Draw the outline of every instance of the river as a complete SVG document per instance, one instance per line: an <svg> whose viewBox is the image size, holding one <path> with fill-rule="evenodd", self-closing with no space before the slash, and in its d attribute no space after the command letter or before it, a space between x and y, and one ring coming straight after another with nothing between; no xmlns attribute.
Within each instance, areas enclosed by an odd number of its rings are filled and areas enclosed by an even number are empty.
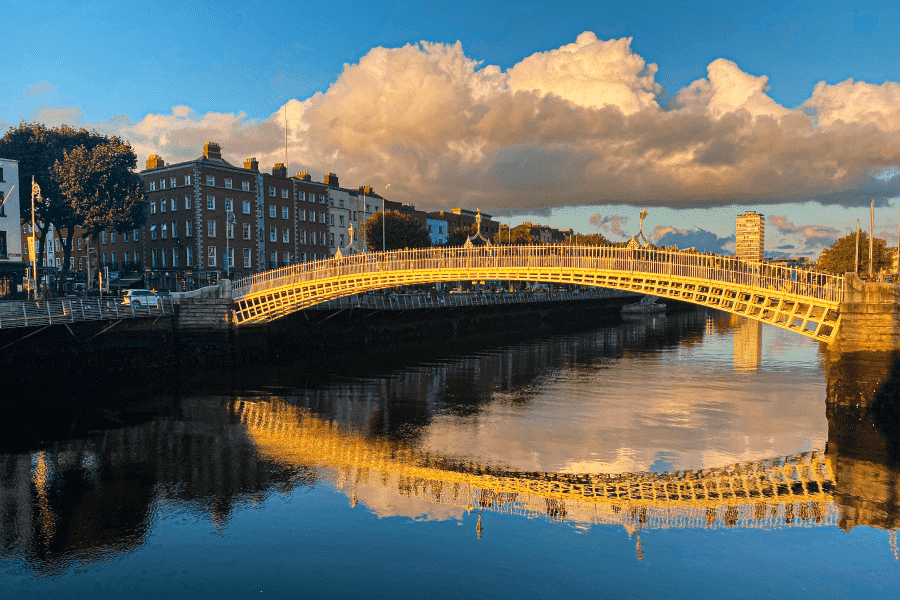
<svg viewBox="0 0 900 600"><path fill-rule="evenodd" d="M694 597L715 598L896 598L900 593L896 531L900 520L900 436L896 363L883 357L838 358L803 336L710 310L691 310L633 319L567 335L545 335L499 346L481 343L447 353L438 347L411 352L364 352L279 364L167 385L135 388L101 382L56 410L31 415L7 403L5 419L28 419L29 427L8 428L0 447L0 597L108 597L545 597L552 594L618 598Z"/></svg>

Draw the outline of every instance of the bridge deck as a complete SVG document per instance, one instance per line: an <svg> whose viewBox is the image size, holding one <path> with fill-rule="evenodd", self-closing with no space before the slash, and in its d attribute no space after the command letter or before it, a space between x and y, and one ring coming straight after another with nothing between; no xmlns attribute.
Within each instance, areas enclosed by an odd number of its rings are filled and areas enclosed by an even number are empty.
<svg viewBox="0 0 900 600"><path fill-rule="evenodd" d="M839 308L843 293L843 278L813 271L749 262L723 256L612 247L546 246L508 246L473 248L437 248L354 255L283 268L239 280L234 289L236 323L240 325L270 321L303 308L371 290L424 283L485 280L504 280L570 284L617 289L686 301L753 318L821 341L832 342L839 326Z"/></svg>

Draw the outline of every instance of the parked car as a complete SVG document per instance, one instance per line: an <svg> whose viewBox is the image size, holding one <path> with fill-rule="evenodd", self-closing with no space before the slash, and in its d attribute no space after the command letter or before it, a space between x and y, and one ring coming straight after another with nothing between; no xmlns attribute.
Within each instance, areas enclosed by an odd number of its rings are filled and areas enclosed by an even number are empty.
<svg viewBox="0 0 900 600"><path fill-rule="evenodd" d="M160 307L160 296L155 292L145 289L130 289L124 291L123 298L123 303L127 305Z"/></svg>

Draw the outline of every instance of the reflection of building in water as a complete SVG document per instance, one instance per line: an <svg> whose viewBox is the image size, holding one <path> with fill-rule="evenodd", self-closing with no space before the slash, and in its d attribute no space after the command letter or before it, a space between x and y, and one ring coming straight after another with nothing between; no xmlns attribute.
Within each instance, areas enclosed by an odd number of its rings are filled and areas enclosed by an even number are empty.
<svg viewBox="0 0 900 600"><path fill-rule="evenodd" d="M757 370L761 364L762 346L762 322L732 314L730 320L734 328L733 346L734 350L734 370Z"/></svg>
<svg viewBox="0 0 900 600"><path fill-rule="evenodd" d="M488 467L461 459L449 459L420 453L397 441L382 437L363 436L351 429L314 416L307 411L279 401L237 401L235 411L262 456L285 466L307 466L331 469L336 473L336 483L352 498L365 502L380 490L436 504L455 506L468 510L487 510L529 516L544 515L553 519L596 524L620 524L630 532L648 528L730 526L771 527L794 525L836 524L839 512L833 500L834 478L821 451L765 461L742 463L725 468L665 473L613 474L524 473Z"/></svg>
<svg viewBox="0 0 900 600"><path fill-rule="evenodd" d="M143 543L151 525L153 509L161 502L174 502L219 524L227 519L235 505L261 501L273 485L285 491L313 480L310 471L282 468L260 461L253 447L249 445L244 428L230 421L223 401L199 402L181 403L179 419L158 419L133 427L105 431L90 439L61 442L35 453L0 455L0 556L13 553L23 555L36 570L52 574L67 567L74 560L99 560L134 549Z"/></svg>

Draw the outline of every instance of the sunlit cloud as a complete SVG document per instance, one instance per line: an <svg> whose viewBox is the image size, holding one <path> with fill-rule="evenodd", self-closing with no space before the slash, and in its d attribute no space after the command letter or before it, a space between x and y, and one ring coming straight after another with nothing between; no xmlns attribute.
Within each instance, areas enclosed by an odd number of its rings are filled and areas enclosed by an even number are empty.
<svg viewBox="0 0 900 600"><path fill-rule="evenodd" d="M594 213L589 220L590 224L596 227L602 232L612 233L620 237L627 237L627 234L622 227L629 219L627 216L615 215L603 216L598 213Z"/></svg>
<svg viewBox="0 0 900 600"><path fill-rule="evenodd" d="M586 31L573 43L528 56L505 71L466 55L461 44L419 43L396 48L373 48L355 64L348 64L330 88L304 100L292 100L267 118L255 119L242 112L198 114L186 106L175 106L169 114L150 114L134 123L99 123L100 131L114 131L131 141L142 158L157 153L170 162L197 157L205 140L219 142L227 159L238 164L246 157L256 156L264 169L284 160L285 118L290 169L338 173L345 185L391 185L391 196L427 209L452 205L519 214L552 206L609 205L671 206L680 208L818 201L823 204L864 205L873 197L881 204L900 194L900 177L884 177L900 166L900 85L890 82L879 85L848 81L833 85L818 83L811 98L795 109L772 100L766 75L746 73L734 60L718 59L707 66L707 76L672 94L664 107L658 100L666 94L655 80L658 67L632 51L630 39L602 40ZM79 109L43 109L36 114L41 120L82 119ZM807 239L825 240L821 232Z"/></svg>

